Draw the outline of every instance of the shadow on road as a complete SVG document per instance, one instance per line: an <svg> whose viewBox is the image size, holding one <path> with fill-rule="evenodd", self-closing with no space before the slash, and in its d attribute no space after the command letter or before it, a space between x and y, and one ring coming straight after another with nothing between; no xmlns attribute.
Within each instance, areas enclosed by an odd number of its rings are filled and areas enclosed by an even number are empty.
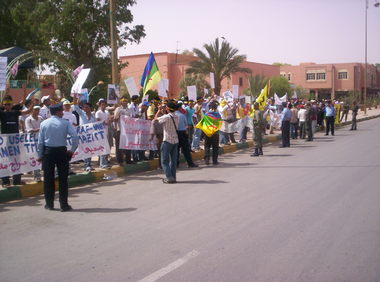
<svg viewBox="0 0 380 282"><path fill-rule="evenodd" d="M263 157L286 157L293 156L292 154L264 154Z"/></svg>
<svg viewBox="0 0 380 282"><path fill-rule="evenodd" d="M227 181L217 180L190 180L186 181L186 180L184 181L177 181L177 184L213 184L228 183Z"/></svg>
<svg viewBox="0 0 380 282"><path fill-rule="evenodd" d="M137 208L121 208L123 209L117 208L87 208L85 209L74 209L70 212L74 212L93 213L113 213L128 212L132 212L137 210Z"/></svg>

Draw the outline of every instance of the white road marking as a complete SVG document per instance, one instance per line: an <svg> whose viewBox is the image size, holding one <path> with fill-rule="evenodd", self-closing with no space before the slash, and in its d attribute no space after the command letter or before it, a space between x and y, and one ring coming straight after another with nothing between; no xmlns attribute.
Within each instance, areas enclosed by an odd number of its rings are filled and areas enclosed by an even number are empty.
<svg viewBox="0 0 380 282"><path fill-rule="evenodd" d="M171 272L180 267L184 264L186 263L190 260L196 257L200 254L198 251L194 250L187 254L183 257L171 263L165 267L155 272L139 281L140 282L152 282L156 281Z"/></svg>

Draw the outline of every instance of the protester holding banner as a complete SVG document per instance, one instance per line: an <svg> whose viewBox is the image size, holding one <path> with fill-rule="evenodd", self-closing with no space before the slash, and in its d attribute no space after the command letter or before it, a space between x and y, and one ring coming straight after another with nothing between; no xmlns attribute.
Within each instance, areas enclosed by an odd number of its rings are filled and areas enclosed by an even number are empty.
<svg viewBox="0 0 380 282"><path fill-rule="evenodd" d="M2 104L4 108L0 110L1 134L19 133L19 117L22 115L27 115L32 111L33 107L33 103L31 103L28 109L22 111L22 104L17 104L13 106L13 101L11 96L4 96ZM21 174L13 175L13 185L22 185L21 178ZM10 187L10 180L9 176L4 176L6 177L2 177L2 183L3 187Z"/></svg>
<svg viewBox="0 0 380 282"><path fill-rule="evenodd" d="M194 124L198 123L202 118L204 113L203 114L202 107L204 100L201 96L197 100L197 102L194 107L194 113L196 121ZM200 148L200 143L202 132L199 128L195 128L191 145L191 149L194 150L199 150Z"/></svg>
<svg viewBox="0 0 380 282"><path fill-rule="evenodd" d="M64 212L72 210L72 208L68 203L68 182L69 162L78 146L78 136L76 131L72 125L68 121L63 119L63 108L62 104L54 104L50 109L52 117L42 122L38 140L38 152L39 160L42 161L42 167L44 171L44 183L45 205L45 209L54 210L55 177L55 167L57 165L59 186L59 199L61 211ZM72 143L71 150L67 151L67 136L71 136L71 141Z"/></svg>
<svg viewBox="0 0 380 282"><path fill-rule="evenodd" d="M43 119L44 120L50 117L51 116L49 108L50 104L51 106L51 101L48 95L46 96L44 96L41 98L41 102L43 105L40 110L40 115Z"/></svg>
<svg viewBox="0 0 380 282"><path fill-rule="evenodd" d="M163 181L163 183L170 184L176 183L176 171L177 167L178 147L178 136L177 132L178 120L178 116L174 113L178 109L178 105L172 101L167 103L167 108L169 113L159 117L159 113L158 111L154 119L159 121L163 126L164 137L163 138L163 142L161 146L161 163L166 177Z"/></svg>
<svg viewBox="0 0 380 282"><path fill-rule="evenodd" d="M159 168L161 168L162 169L160 149L163 141L163 126L157 119L153 119L152 122L150 130L151 137L150 140L151 141L155 140L157 145L158 151ZM165 105L159 105L157 109L158 110L156 113L158 118L168 113Z"/></svg>
<svg viewBox="0 0 380 282"><path fill-rule="evenodd" d="M72 113L72 109L71 108L72 104L69 100L65 99L63 101L63 106L64 110L63 119L68 120L71 125L76 126L78 125L76 116Z"/></svg>
<svg viewBox="0 0 380 282"><path fill-rule="evenodd" d="M91 103L88 102L83 104L83 108L81 109L78 105L78 98L74 98L74 110L79 114L80 120L80 125L82 125L96 122L96 120L95 116L92 112L92 107ZM92 171L93 169L91 166L91 158L87 158L85 159L84 160L84 165L83 169L88 172Z"/></svg>
<svg viewBox="0 0 380 282"><path fill-rule="evenodd" d="M188 100L190 101L185 101L185 106L187 123L188 129L187 127L188 141L191 147L194 131L194 115L195 111L194 106L194 101L192 100Z"/></svg>

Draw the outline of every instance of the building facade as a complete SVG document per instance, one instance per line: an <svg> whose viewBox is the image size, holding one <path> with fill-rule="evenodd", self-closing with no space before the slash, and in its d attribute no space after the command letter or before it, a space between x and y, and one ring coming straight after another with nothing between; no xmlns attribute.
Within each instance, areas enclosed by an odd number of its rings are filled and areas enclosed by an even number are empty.
<svg viewBox="0 0 380 282"><path fill-rule="evenodd" d="M177 98L181 90L180 87L180 82L184 77L191 61L197 60L197 57L190 55L184 55L164 52L162 53L155 53L155 59L162 77L169 79L169 93L171 98ZM141 54L143 55L125 56L120 58L121 62L127 64L127 67L123 68L120 74L122 80L133 76L137 84L139 84L147 61L150 54ZM251 69L253 75L259 74L268 77L278 76L280 73L280 67L276 66L245 61L239 66ZM221 93L231 89L233 85L239 85L239 95L243 95L243 91L248 87L248 74L242 73L235 73L230 76L232 77L222 81L222 88ZM208 76L206 76L206 80L209 80Z"/></svg>
<svg viewBox="0 0 380 282"><path fill-rule="evenodd" d="M361 63L318 64L313 63L302 63L297 66L280 66L280 75L288 79L293 87L299 87L304 89L310 93L314 94L317 99L335 98L339 99L345 96L351 91L356 91L364 94L365 83L364 79L365 65ZM380 92L380 69L372 65L367 65L367 96L370 97L378 96Z"/></svg>

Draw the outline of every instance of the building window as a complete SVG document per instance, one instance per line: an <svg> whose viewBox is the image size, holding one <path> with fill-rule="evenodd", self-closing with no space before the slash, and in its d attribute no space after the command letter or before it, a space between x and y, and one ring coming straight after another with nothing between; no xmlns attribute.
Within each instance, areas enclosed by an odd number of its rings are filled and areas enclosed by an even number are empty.
<svg viewBox="0 0 380 282"><path fill-rule="evenodd" d="M306 73L306 80L315 80L315 73Z"/></svg>
<svg viewBox="0 0 380 282"><path fill-rule="evenodd" d="M243 85L243 78L241 77L239 77L239 86L242 87Z"/></svg>
<svg viewBox="0 0 380 282"><path fill-rule="evenodd" d="M348 73L345 71L341 71L339 72L338 73L338 79L341 80L348 79Z"/></svg>
<svg viewBox="0 0 380 282"><path fill-rule="evenodd" d="M288 81L291 81L291 73L288 73L287 76Z"/></svg>
<svg viewBox="0 0 380 282"><path fill-rule="evenodd" d="M316 75L316 79L319 80L325 80L326 78L326 74L324 73L317 73Z"/></svg>
<svg viewBox="0 0 380 282"><path fill-rule="evenodd" d="M286 77L286 73L284 72L280 72L280 76L285 77Z"/></svg>

